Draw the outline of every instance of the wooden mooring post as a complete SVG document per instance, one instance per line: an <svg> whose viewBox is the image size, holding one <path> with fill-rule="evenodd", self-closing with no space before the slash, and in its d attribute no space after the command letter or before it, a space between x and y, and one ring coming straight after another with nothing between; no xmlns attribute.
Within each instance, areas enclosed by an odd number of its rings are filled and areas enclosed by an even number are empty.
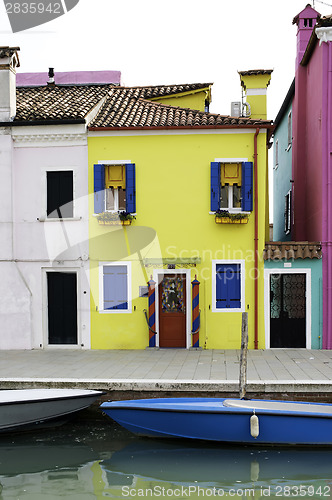
<svg viewBox="0 0 332 500"><path fill-rule="evenodd" d="M248 313L243 311L242 316L242 321L241 344L240 366L239 389L239 394L240 400L244 398L246 394L247 374L247 361L248 339Z"/></svg>

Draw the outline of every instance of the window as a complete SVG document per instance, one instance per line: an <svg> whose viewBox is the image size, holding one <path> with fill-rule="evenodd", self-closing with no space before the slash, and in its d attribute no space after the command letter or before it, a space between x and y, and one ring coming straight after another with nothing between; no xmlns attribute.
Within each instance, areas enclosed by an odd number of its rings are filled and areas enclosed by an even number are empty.
<svg viewBox="0 0 332 500"><path fill-rule="evenodd" d="M47 218L73 218L73 171L48 171L47 174Z"/></svg>
<svg viewBox="0 0 332 500"><path fill-rule="evenodd" d="M211 211L226 210L235 212L246 211L252 211L252 207L253 203L252 199L253 177L253 166L252 162L211 162Z"/></svg>
<svg viewBox="0 0 332 500"><path fill-rule="evenodd" d="M130 282L130 263L111 263L100 263L100 311L105 312L131 312L131 308L130 291L131 287Z"/></svg>
<svg viewBox="0 0 332 500"><path fill-rule="evenodd" d="M288 115L288 150L291 147L292 143L292 112L290 111Z"/></svg>
<svg viewBox="0 0 332 500"><path fill-rule="evenodd" d="M291 230L291 226L292 206L292 192L293 191L289 190L285 197L285 210L284 215L285 225L284 230L285 234L290 234Z"/></svg>
<svg viewBox="0 0 332 500"><path fill-rule="evenodd" d="M279 145L278 138L275 142L275 163L274 168L276 169L278 168L279 160Z"/></svg>
<svg viewBox="0 0 332 500"><path fill-rule="evenodd" d="M235 311L241 311L244 300L244 261L213 261L214 270L213 271L213 289L212 293L213 299L213 306L212 310L215 312L219 312L223 311L226 312L230 310Z"/></svg>
<svg viewBox="0 0 332 500"><path fill-rule="evenodd" d="M128 163L122 164L98 164L94 165L94 213L101 213L109 210L113 212L124 211L135 214L136 210L135 164Z"/></svg>

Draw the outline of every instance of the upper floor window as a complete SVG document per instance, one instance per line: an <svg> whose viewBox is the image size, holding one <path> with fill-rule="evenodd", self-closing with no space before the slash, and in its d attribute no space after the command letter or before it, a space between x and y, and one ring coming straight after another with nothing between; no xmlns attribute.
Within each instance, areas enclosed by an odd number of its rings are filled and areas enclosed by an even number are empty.
<svg viewBox="0 0 332 500"><path fill-rule="evenodd" d="M292 144L292 112L290 111L288 115L288 148L290 148Z"/></svg>
<svg viewBox="0 0 332 500"><path fill-rule="evenodd" d="M247 211L252 211L253 201L252 203L253 173L253 166L252 162L211 162L211 211L226 210L234 212Z"/></svg>
<svg viewBox="0 0 332 500"><path fill-rule="evenodd" d="M122 210L131 213L136 213L136 199L135 164L130 163L118 164L94 164L94 213L101 213L107 211L112 211L117 212Z"/></svg>
<svg viewBox="0 0 332 500"><path fill-rule="evenodd" d="M291 230L291 226L292 208L292 192L293 191L289 190L286 195L285 198L285 205L284 220L285 222L284 231L286 234L290 234Z"/></svg>
<svg viewBox="0 0 332 500"><path fill-rule="evenodd" d="M64 171L49 171L46 173L47 183L47 218L73 218L73 171L66 170Z"/></svg>
<svg viewBox="0 0 332 500"><path fill-rule="evenodd" d="M126 192L125 165L105 165L105 178L106 200L106 211L126 211Z"/></svg>
<svg viewBox="0 0 332 500"><path fill-rule="evenodd" d="M275 142L275 159L274 168L277 169L279 164L279 143L278 138Z"/></svg>

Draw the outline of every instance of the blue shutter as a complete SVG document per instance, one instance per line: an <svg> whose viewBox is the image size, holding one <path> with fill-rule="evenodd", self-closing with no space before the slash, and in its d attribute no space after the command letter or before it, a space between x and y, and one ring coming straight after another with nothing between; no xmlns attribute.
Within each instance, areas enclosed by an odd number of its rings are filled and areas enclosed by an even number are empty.
<svg viewBox="0 0 332 500"><path fill-rule="evenodd" d="M221 188L220 167L220 163L218 162L211 162L211 211L215 212L216 211L220 208L220 196Z"/></svg>
<svg viewBox="0 0 332 500"><path fill-rule="evenodd" d="M241 308L241 264L216 264L216 309L231 308Z"/></svg>
<svg viewBox="0 0 332 500"><path fill-rule="evenodd" d="M127 266L103 266L103 279L104 301L104 310L124 309L127 310L128 308L128 299L127 276Z"/></svg>
<svg viewBox="0 0 332 500"><path fill-rule="evenodd" d="M95 164L94 167L94 213L100 213L104 212L105 202L105 169L104 165L99 164Z"/></svg>
<svg viewBox="0 0 332 500"><path fill-rule="evenodd" d="M253 162L243 162L242 165L242 211L252 211L253 209Z"/></svg>
<svg viewBox="0 0 332 500"><path fill-rule="evenodd" d="M222 308L226 308L227 306L227 284L225 272L223 264L217 264L216 267L216 307L217 309Z"/></svg>
<svg viewBox="0 0 332 500"><path fill-rule="evenodd" d="M135 170L135 164L126 164L126 211L130 213L135 213L136 211L136 193Z"/></svg>
<svg viewBox="0 0 332 500"><path fill-rule="evenodd" d="M236 264L232 265L227 264L227 294L228 292L227 301L228 307L233 308L241 308L241 268L240 264Z"/></svg>

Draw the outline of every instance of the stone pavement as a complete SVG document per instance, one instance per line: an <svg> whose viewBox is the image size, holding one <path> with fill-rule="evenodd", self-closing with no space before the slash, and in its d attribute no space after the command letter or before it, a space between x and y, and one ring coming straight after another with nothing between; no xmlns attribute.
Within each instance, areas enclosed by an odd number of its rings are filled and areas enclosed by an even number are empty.
<svg viewBox="0 0 332 500"><path fill-rule="evenodd" d="M123 391L136 392L170 392L213 393L237 393L239 384L240 350L195 350L175 349L145 350L93 350L49 349L47 350L15 351L0 351L0 389L26 387L80 387L104 389L110 392ZM324 394L332 400L332 351L322 350L290 349L248 350L247 392L254 394Z"/></svg>

